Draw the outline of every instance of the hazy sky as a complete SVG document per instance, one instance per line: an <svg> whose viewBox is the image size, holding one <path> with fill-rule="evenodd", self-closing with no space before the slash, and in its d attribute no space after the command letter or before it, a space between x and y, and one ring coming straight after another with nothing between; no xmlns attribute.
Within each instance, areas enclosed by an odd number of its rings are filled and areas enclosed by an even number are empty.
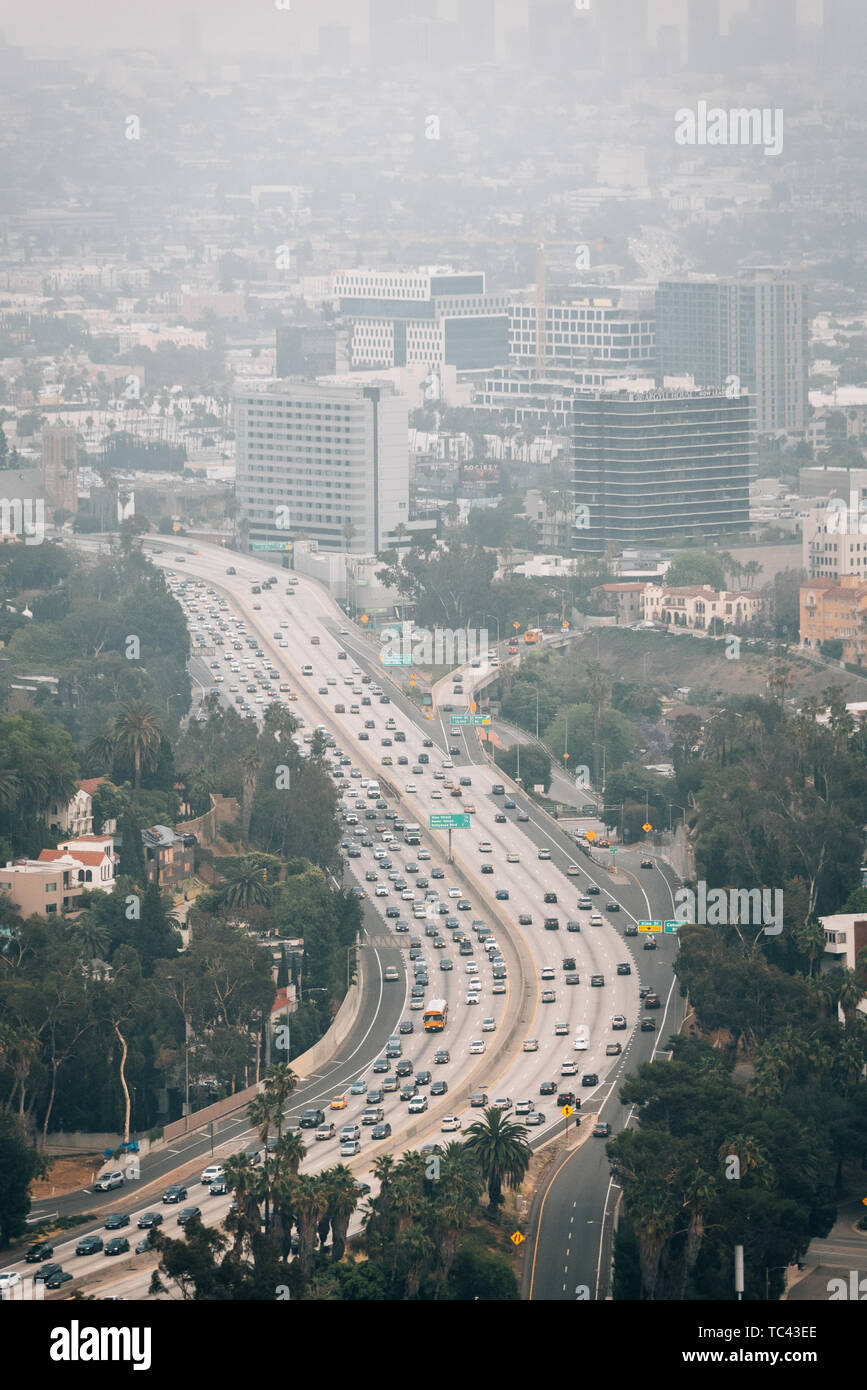
<svg viewBox="0 0 867 1390"><path fill-rule="evenodd" d="M267 46L275 25L291 26L302 41L313 26L320 23L350 23L358 40L366 34L368 0L291 0L291 10L278 12L275 0L145 0L34 0L0 0L0 25L10 42L64 47L161 47L176 44L179 15L194 14L200 18L204 49L219 50L238 45L245 47ZM686 0L650 0L651 25L683 22ZM516 23L526 11L526 0L496 0L505 23ZM822 0L797 0L803 20L820 20ZM724 26L730 14L748 6L748 0L722 0ZM442 16L454 15L456 5L467 6L473 0L438 0Z"/></svg>

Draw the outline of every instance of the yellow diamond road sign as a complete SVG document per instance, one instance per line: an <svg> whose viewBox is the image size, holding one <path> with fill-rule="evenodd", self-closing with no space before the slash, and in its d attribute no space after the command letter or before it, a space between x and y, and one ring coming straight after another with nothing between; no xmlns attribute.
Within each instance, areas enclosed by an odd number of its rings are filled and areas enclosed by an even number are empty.
<svg viewBox="0 0 867 1390"><path fill-rule="evenodd" d="M477 708L476 702L472 701L469 705L470 712L475 712Z"/></svg>
<svg viewBox="0 0 867 1390"><path fill-rule="evenodd" d="M590 830L586 832L585 838L591 842L597 838L596 831Z"/></svg>
<svg viewBox="0 0 867 1390"><path fill-rule="evenodd" d="M368 614L362 614L360 620L365 625L369 620Z"/></svg>
<svg viewBox="0 0 867 1390"><path fill-rule="evenodd" d="M518 1247L526 1239L520 1231L515 1231L510 1238L513 1244Z"/></svg>
<svg viewBox="0 0 867 1390"><path fill-rule="evenodd" d="M652 829L652 825L649 823L645 823L641 828L646 832L650 832Z"/></svg>
<svg viewBox="0 0 867 1390"><path fill-rule="evenodd" d="M561 1109L561 1113L566 1117L570 1116L573 1112L573 1107L568 1105L564 1105Z"/></svg>

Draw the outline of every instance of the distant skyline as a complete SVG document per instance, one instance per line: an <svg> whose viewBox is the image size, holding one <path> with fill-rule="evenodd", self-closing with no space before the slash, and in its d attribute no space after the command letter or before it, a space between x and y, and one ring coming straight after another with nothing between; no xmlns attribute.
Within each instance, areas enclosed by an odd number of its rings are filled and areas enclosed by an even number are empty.
<svg viewBox="0 0 867 1390"><path fill-rule="evenodd" d="M82 5L70 6L67 0L0 0L0 26L10 43L59 48L119 48L177 47L183 17L195 15L200 23L202 50L216 52L229 48L268 48L282 32L308 49L320 25L349 25L354 44L367 41L369 0L292 0L289 11L277 11L275 0L257 0L243 5L234 0L152 0L144 7L139 0L84 0ZM649 0L651 38L661 24L686 25L687 0ZM496 0L499 25L510 28L526 21L527 0ZM798 0L799 22L820 24L823 0ZM724 30L732 16L749 8L750 0L721 0L721 22ZM448 18L472 4L472 0L438 0L438 14Z"/></svg>

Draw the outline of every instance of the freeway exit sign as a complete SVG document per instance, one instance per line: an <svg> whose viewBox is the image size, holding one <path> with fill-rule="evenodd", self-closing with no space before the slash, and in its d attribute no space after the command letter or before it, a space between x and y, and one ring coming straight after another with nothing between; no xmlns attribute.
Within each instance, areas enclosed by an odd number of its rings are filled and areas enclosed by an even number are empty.
<svg viewBox="0 0 867 1390"><path fill-rule="evenodd" d="M386 666L412 666L413 662L412 653L400 654L383 654L382 659L382 663Z"/></svg>
<svg viewBox="0 0 867 1390"><path fill-rule="evenodd" d="M429 829L445 829L470 828L470 813L434 813L429 816Z"/></svg>
<svg viewBox="0 0 867 1390"><path fill-rule="evenodd" d="M450 725L469 725L473 722L472 718L469 714L465 715L458 715L452 714L450 717Z"/></svg>
<svg viewBox="0 0 867 1390"><path fill-rule="evenodd" d="M657 921L639 921L637 924L639 931L662 932L665 925L663 921L659 920Z"/></svg>
<svg viewBox="0 0 867 1390"><path fill-rule="evenodd" d="M250 547L255 551L288 551L293 549L292 543L274 542L254 543Z"/></svg>
<svg viewBox="0 0 867 1390"><path fill-rule="evenodd" d="M486 726L491 724L490 716L474 715L472 722L474 726L482 725Z"/></svg>
<svg viewBox="0 0 867 1390"><path fill-rule="evenodd" d="M681 923L677 920L666 920L664 923L664 933L676 933Z"/></svg>

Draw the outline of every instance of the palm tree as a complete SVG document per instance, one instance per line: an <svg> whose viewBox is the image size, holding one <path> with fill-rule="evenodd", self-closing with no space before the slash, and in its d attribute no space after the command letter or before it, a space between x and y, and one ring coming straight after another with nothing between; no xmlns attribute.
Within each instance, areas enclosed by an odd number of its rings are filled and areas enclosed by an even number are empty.
<svg viewBox="0 0 867 1390"><path fill-rule="evenodd" d="M105 925L94 918L90 912L85 912L70 926L69 936L75 945L82 960L86 961L103 957L109 943L109 933Z"/></svg>
<svg viewBox="0 0 867 1390"><path fill-rule="evenodd" d="M146 701L136 700L123 703L113 721L110 730L115 749L128 757L132 757L134 765L134 786L136 791L140 790L142 766L154 766L158 758L162 735L162 728L156 711Z"/></svg>
<svg viewBox="0 0 867 1390"><path fill-rule="evenodd" d="M245 751L240 760L243 778L242 789L242 821L245 837L249 835L249 829L252 812L252 802L258 776L265 760L255 746Z"/></svg>
<svg viewBox="0 0 867 1390"><path fill-rule="evenodd" d="M333 1261L338 1262L342 1259L346 1248L346 1240L349 1224L358 1204L359 1195L355 1177L346 1165L340 1164L330 1170L330 1181L329 1204L331 1232L331 1251Z"/></svg>
<svg viewBox="0 0 867 1390"><path fill-rule="evenodd" d="M272 900L273 886L267 883L264 868L256 865L246 857L239 860L231 875L216 888L218 902L222 906L232 908L246 908L254 906L269 906Z"/></svg>
<svg viewBox="0 0 867 1390"><path fill-rule="evenodd" d="M477 1162L488 1191L490 1216L495 1217L503 1200L503 1186L513 1189L520 1187L533 1154L527 1141L527 1131L525 1127L508 1119L504 1112L492 1107L484 1111L483 1119L472 1124L468 1129L465 1147Z"/></svg>
<svg viewBox="0 0 867 1390"><path fill-rule="evenodd" d="M298 1077L287 1063L281 1062L268 1068L263 1077L263 1093L271 1102L275 1117L273 1126L276 1127L278 1142L282 1135L283 1113L286 1102L298 1085Z"/></svg>
<svg viewBox="0 0 867 1390"><path fill-rule="evenodd" d="M261 1220L258 1202L259 1174L248 1155L244 1153L232 1155L224 1161L224 1168L227 1184L235 1193L236 1211L227 1218L227 1227L233 1234L233 1258L239 1258L245 1238L258 1239L261 1228Z"/></svg>
<svg viewBox="0 0 867 1390"><path fill-rule="evenodd" d="M275 1118L273 1100L264 1093L260 1093L250 1103L247 1108L247 1118L257 1133L260 1144L265 1148ZM268 1163L263 1165L262 1175L265 1180L262 1185L261 1194L264 1205L264 1223L266 1235L270 1228L270 1190L268 1168Z"/></svg>
<svg viewBox="0 0 867 1390"><path fill-rule="evenodd" d="M356 528L349 520L342 526L342 535L344 540L347 553L351 551L351 543L356 533Z"/></svg>
<svg viewBox="0 0 867 1390"><path fill-rule="evenodd" d="M318 1224L325 1211L327 1203L326 1191L319 1177L312 1174L300 1174L295 1181L292 1201L299 1238L299 1247L298 1258L302 1281L305 1285L309 1279Z"/></svg>
<svg viewBox="0 0 867 1390"><path fill-rule="evenodd" d="M438 1278L441 1285L446 1282L459 1249L462 1232L468 1227L476 1208L482 1184L479 1170L464 1144L453 1142L447 1145L440 1160L440 1173L433 1197L434 1212L432 1232L439 1264Z"/></svg>
<svg viewBox="0 0 867 1390"><path fill-rule="evenodd" d="M20 780L17 773L12 769L3 767L0 771L0 809L7 810L15 806L20 792Z"/></svg>

